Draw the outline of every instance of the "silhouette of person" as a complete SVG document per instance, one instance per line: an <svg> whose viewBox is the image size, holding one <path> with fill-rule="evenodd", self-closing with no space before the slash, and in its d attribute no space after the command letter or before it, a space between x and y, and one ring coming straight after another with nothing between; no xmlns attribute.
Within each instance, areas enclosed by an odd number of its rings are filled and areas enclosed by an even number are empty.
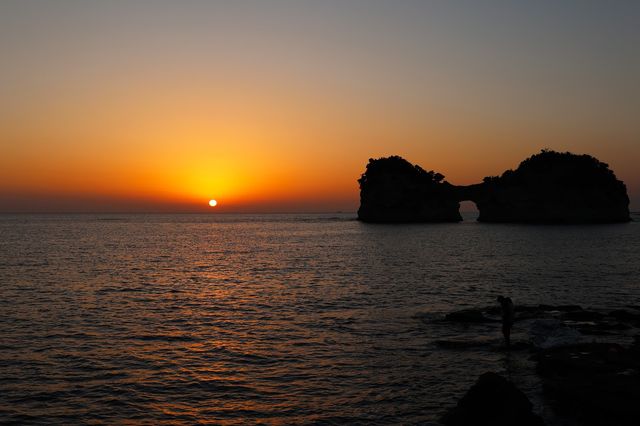
<svg viewBox="0 0 640 426"><path fill-rule="evenodd" d="M501 304L502 324L502 331L504 338L506 346L509 347L510 345L510 338L511 328L514 322L515 318L515 308L513 303L510 297L498 296L497 301Z"/></svg>

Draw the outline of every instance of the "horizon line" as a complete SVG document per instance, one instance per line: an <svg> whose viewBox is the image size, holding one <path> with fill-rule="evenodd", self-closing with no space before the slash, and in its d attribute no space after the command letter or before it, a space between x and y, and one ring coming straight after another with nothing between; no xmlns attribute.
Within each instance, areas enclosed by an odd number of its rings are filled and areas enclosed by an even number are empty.
<svg viewBox="0 0 640 426"><path fill-rule="evenodd" d="M252 211L233 211L215 212L193 211L107 211L14 211L0 211L0 215L16 215L27 214L34 215L41 214L45 215L50 214L54 215L57 214L142 214L187 214L218 215L241 214L357 214L357 211L347 211L340 210L336 211Z"/></svg>
<svg viewBox="0 0 640 426"><path fill-rule="evenodd" d="M119 214L138 215L152 214L155 215L185 214L214 215L230 215L234 214L243 215L263 214L267 215L286 214L350 214L357 215L357 211L335 210L330 211L242 211L207 212L197 211L175 211L171 212L155 211L18 211L14 212L8 211L0 211L0 215L51 215L74 214L82 215L101 214L111 214L115 215ZM461 213L478 213L478 210L460 210Z"/></svg>

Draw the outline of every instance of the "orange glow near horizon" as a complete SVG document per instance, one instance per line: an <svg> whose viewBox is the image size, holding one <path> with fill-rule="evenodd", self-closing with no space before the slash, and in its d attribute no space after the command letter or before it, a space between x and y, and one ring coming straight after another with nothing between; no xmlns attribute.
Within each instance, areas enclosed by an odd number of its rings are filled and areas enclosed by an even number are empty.
<svg viewBox="0 0 640 426"><path fill-rule="evenodd" d="M0 81L0 212L70 210L211 211L202 200L224 200L215 211L356 211L359 201L357 180L370 159L397 154L428 170L440 171L451 184L470 184L517 166L520 161L544 148L590 154L607 163L628 186L632 204L640 202L640 187L637 106L638 75L628 61L637 59L615 36L618 26L607 32L573 28L580 37L566 35L568 22L544 30L554 33L554 44L530 35L540 30L523 12L521 25L511 27L482 14L469 15L479 25L449 25L447 20L462 12L451 6L397 5L391 15L387 7L367 5L367 15L351 9L353 5L306 5L280 9L257 2L249 9L232 3L189 3L178 5L149 3L154 12L124 4L62 6L45 2L37 7L13 2L1 4L3 77ZM504 37L491 38L490 33L473 33L477 28L492 28ZM592 34L609 34L612 48L606 48L604 35L591 44Z"/></svg>
<svg viewBox="0 0 640 426"><path fill-rule="evenodd" d="M451 136L443 131L431 135L407 137L408 143L398 145L398 149L382 148L384 141L369 148L360 144L350 146L337 143L329 144L321 137L308 147L296 147L292 139L301 138L314 139L299 132L287 139L265 142L252 139L251 135L233 138L233 142L207 143L205 137L187 142L166 139L158 142L153 149L142 149L153 144L145 141L135 145L108 143L74 147L35 145L29 151L9 152L3 161L5 167L0 172L0 193L36 194L43 199L49 196L69 200L67 210L97 209L99 204L87 199L102 198L122 201L122 210L127 210L126 205L145 204L148 211L202 211L202 200L209 200L212 194L226 201L215 208L220 211L356 211L359 199L357 181L369 158L398 154L425 168L443 173L448 181L455 184L468 184L482 181L483 176L499 174L538 151L527 146L519 147L511 152L501 153L501 147L483 153L472 146L459 149L457 144L421 145L418 140L448 140ZM608 156L589 150L564 147L556 148L590 153L611 164L618 177L623 179L631 171L616 166ZM343 129L345 140L360 140L365 137L355 129ZM262 128L264 140L270 130ZM626 181L632 190L634 182ZM102 150L111 154L102 156ZM18 210L31 210L27 207Z"/></svg>

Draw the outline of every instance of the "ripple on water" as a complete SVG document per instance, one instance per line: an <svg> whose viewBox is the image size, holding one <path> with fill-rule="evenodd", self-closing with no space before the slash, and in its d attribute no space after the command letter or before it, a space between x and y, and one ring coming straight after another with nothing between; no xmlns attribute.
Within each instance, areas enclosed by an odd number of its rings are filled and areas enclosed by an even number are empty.
<svg viewBox="0 0 640 426"><path fill-rule="evenodd" d="M636 255L640 250L640 227L635 223L617 226L576 227L452 225L371 226L356 222L352 215L207 215L23 216L0 217L0 413L0 423L117 423L192 424L203 421L218 424L273 423L352 424L409 424L433 422L486 370L508 373L535 401L536 385L528 357L493 351L499 331L494 323L467 328L436 320L453 309L493 304L496 295L506 293L522 304L579 304L585 306L621 307L640 297L635 277L640 276Z"/></svg>

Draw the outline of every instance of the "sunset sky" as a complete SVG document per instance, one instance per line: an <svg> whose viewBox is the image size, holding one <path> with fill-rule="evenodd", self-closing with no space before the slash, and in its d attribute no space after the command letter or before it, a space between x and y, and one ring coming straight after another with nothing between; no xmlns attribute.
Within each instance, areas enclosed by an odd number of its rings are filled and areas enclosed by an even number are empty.
<svg viewBox="0 0 640 426"><path fill-rule="evenodd" d="M499 174L543 148L590 154L607 163L628 186L632 210L640 208L640 1L625 1L335 1L48 1L2 0L0 12L0 212L209 211L208 199L218 199L218 212L355 211L359 203L357 181L369 158L395 154L443 174L453 184L479 183L484 176Z"/></svg>

